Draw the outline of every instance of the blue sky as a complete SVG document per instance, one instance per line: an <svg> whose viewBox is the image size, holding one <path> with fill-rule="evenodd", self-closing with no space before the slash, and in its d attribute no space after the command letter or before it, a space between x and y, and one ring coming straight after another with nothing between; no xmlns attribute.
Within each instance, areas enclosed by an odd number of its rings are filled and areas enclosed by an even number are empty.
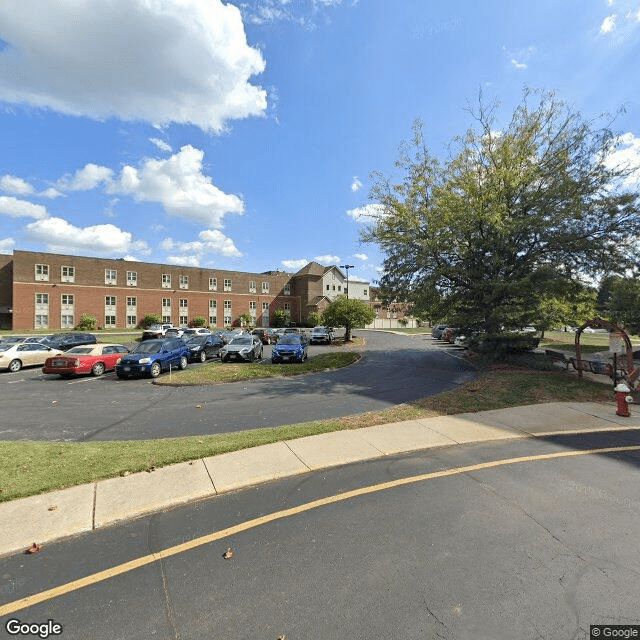
<svg viewBox="0 0 640 640"><path fill-rule="evenodd" d="M422 118L430 150L444 157L450 140L473 124L465 106L482 94L500 100L505 117L515 108L525 86L551 91L588 117L624 108L613 124L620 137L619 159L637 163L640 159L640 0L447 0L249 0L234 4L211 0L2 0L0 14L0 254L22 249L258 272L277 268L294 272L311 259L326 264L353 264L350 276L375 281L382 259L375 246L360 244L359 232L369 206L372 170L392 175L401 141L410 137L413 120Z"/></svg>

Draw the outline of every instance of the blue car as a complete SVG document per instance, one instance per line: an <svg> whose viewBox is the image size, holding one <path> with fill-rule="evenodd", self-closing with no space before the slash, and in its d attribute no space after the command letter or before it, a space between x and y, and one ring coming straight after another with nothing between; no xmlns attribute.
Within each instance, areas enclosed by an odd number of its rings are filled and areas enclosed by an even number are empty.
<svg viewBox="0 0 640 640"><path fill-rule="evenodd" d="M277 343L272 349L271 361L275 364L282 362L303 362L307 357L307 342L303 336L295 334L286 334L279 338Z"/></svg>
<svg viewBox="0 0 640 640"><path fill-rule="evenodd" d="M116 367L117 378L145 375L155 378L159 376L161 372L171 368L186 369L191 352L185 341L180 338L171 338L167 339L153 339L142 342L130 353L122 357Z"/></svg>

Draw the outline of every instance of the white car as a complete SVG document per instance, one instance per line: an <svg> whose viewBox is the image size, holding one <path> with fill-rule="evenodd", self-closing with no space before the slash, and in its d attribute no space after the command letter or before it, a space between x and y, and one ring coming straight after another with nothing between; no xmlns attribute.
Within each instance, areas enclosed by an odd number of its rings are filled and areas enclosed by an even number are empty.
<svg viewBox="0 0 640 640"><path fill-rule="evenodd" d="M34 365L43 365L47 359L52 356L63 354L62 350L51 348L39 343L4 344L0 342L0 369L6 369L12 372L18 372L23 366Z"/></svg>

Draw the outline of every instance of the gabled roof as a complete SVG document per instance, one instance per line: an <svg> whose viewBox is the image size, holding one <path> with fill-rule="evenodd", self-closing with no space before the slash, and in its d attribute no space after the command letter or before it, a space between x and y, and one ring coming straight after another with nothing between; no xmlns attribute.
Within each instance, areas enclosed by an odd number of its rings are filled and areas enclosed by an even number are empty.
<svg viewBox="0 0 640 640"><path fill-rule="evenodd" d="M327 269L318 263L314 261L310 262L297 272L294 275L294 277L309 275L317 276L321 276L325 273Z"/></svg>
<svg viewBox="0 0 640 640"><path fill-rule="evenodd" d="M323 300L325 300L330 303L332 301L326 296L316 296L308 302L306 306L316 306Z"/></svg>

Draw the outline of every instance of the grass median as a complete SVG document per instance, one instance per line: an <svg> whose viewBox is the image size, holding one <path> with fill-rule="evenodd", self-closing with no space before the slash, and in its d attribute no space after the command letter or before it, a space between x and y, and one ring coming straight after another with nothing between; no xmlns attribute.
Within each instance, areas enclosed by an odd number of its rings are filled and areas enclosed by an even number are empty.
<svg viewBox="0 0 640 640"><path fill-rule="evenodd" d="M273 428L251 430L229 434L140 441L73 443L0 442L0 502L99 480L157 468L175 463L193 460L270 443L324 433L432 416L447 415L553 401L614 401L611 387L575 377L564 371L542 371L511 368L507 369L495 368L485 372L472 381L458 388L410 403L395 406L387 410L367 413L331 420L322 420ZM213 404L209 410L216 411Z"/></svg>

